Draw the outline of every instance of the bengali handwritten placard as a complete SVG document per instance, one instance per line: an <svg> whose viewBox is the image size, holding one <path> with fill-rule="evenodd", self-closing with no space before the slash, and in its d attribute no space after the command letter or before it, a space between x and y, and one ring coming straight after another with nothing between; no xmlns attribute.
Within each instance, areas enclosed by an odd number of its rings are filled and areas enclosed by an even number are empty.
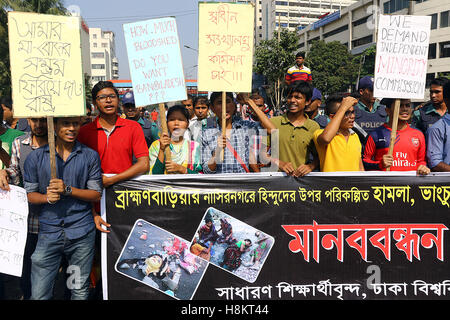
<svg viewBox="0 0 450 320"><path fill-rule="evenodd" d="M374 86L374 96L381 98L423 99L424 97L429 45L431 20L431 16L387 15L380 15L378 29Z"/></svg>
<svg viewBox="0 0 450 320"><path fill-rule="evenodd" d="M137 106L143 106L160 103L173 101L177 101L186 99L186 92L185 81L176 21L175 18L170 17L162 18L130 23L123 26L126 43L135 102Z"/></svg>
<svg viewBox="0 0 450 320"><path fill-rule="evenodd" d="M19 12L8 12L8 26L14 117L42 117L49 116L60 117L85 115L85 108L84 76L82 66L80 24L80 17L57 16L53 15Z"/></svg>
<svg viewBox="0 0 450 320"><path fill-rule="evenodd" d="M22 273L23 258L27 235L28 204L26 191L22 188L10 185L10 191L0 190L0 273L3 273L20 277Z"/></svg>
<svg viewBox="0 0 450 320"><path fill-rule="evenodd" d="M198 89L202 91L216 91L251 92L252 74L252 68L254 33L254 7L252 4L220 3L199 3L199 47L198 70Z"/></svg>

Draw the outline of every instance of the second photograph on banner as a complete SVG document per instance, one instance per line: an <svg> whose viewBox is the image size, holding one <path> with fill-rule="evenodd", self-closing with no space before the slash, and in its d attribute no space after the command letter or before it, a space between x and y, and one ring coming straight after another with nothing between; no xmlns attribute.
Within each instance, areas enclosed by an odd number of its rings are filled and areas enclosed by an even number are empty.
<svg viewBox="0 0 450 320"><path fill-rule="evenodd" d="M274 238L255 228L217 209L210 207L206 212L191 243L190 252L208 261L212 264L229 272L242 279L251 283L255 282L274 243Z"/></svg>

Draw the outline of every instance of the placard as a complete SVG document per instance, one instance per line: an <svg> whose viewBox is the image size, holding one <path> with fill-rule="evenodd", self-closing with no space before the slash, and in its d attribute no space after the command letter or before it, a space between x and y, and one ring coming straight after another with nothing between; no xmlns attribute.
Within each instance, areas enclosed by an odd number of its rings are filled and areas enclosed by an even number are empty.
<svg viewBox="0 0 450 320"><path fill-rule="evenodd" d="M380 98L419 99L424 99L426 77L428 62L428 51L430 35L431 16L387 15L380 15L378 29L374 86L374 96Z"/></svg>
<svg viewBox="0 0 450 320"><path fill-rule="evenodd" d="M20 12L8 12L8 23L13 105L14 116L18 118L52 116L57 117L85 115L85 99L84 76L82 66L80 24L80 17L72 17Z"/></svg>
<svg viewBox="0 0 450 320"><path fill-rule="evenodd" d="M143 106L173 101L185 100L187 96L180 48L176 22L175 18L169 17L131 23L123 25L124 32L128 56L134 96L136 106Z"/></svg>
<svg viewBox="0 0 450 320"><path fill-rule="evenodd" d="M27 194L25 190L19 187L10 185L10 191L0 190L0 273L3 273L19 277L22 275L23 258L27 236L28 219L28 209Z"/></svg>
<svg viewBox="0 0 450 320"><path fill-rule="evenodd" d="M254 31L254 6L250 4L216 3L199 3L199 48L198 71L198 90L204 91L251 92L252 74Z"/></svg>

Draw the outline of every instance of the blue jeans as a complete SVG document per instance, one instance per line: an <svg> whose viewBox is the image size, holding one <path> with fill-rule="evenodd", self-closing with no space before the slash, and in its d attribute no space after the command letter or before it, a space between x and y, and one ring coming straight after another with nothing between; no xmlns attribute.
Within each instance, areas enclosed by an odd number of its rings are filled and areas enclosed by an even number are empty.
<svg viewBox="0 0 450 320"><path fill-rule="evenodd" d="M69 275L67 282L72 294L71 300L87 300L89 293L89 276L91 271L95 248L95 239L96 229L94 228L84 236L80 238L71 240L66 238L65 235L57 239L51 239L44 234L39 234L36 248L32 256L31 282L32 288L31 300L48 300L52 298L54 283L60 266L62 255L66 256L69 264L68 271Z"/></svg>

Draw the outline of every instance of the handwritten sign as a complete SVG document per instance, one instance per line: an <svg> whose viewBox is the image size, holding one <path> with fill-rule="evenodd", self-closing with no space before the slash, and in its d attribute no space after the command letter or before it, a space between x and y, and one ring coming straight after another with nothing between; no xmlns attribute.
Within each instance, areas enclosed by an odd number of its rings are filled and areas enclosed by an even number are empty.
<svg viewBox="0 0 450 320"><path fill-rule="evenodd" d="M385 98L423 99L424 95L427 67L431 20L431 16L386 15L380 15L378 30L375 70L374 89L374 97Z"/></svg>
<svg viewBox="0 0 450 320"><path fill-rule="evenodd" d="M136 106L142 106L186 99L186 89L178 35L176 22L175 18L167 17L168 18L153 19L134 23L124 24L124 31L135 100Z"/></svg>
<svg viewBox="0 0 450 320"><path fill-rule="evenodd" d="M214 91L251 92L252 74L253 50L254 32L254 6L250 4L216 3L199 3L199 47L198 70L198 89L201 91Z"/></svg>
<svg viewBox="0 0 450 320"><path fill-rule="evenodd" d="M52 116L56 117L85 115L85 108L84 77L82 67L80 31L80 18L21 12L8 12L9 40L14 117L39 117Z"/></svg>
<svg viewBox="0 0 450 320"><path fill-rule="evenodd" d="M10 191L0 190L0 273L8 274L20 277L22 274L23 256L27 237L27 232L28 204L26 191L22 188L10 185Z"/></svg>

